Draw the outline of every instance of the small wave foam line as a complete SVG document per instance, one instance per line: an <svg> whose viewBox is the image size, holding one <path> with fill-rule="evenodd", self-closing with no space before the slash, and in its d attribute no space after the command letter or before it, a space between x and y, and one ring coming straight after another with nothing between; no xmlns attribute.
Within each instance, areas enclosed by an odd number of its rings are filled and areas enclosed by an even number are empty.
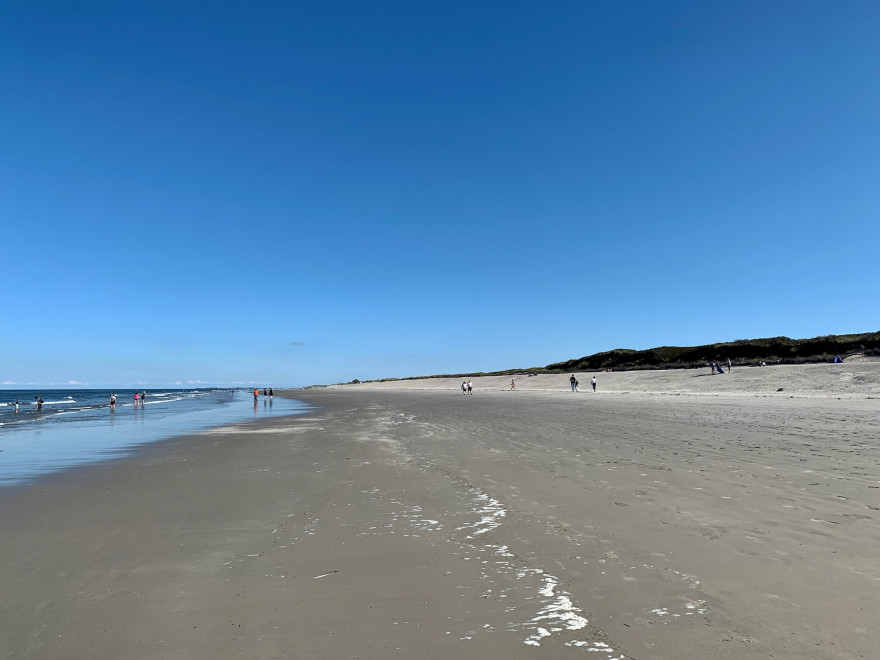
<svg viewBox="0 0 880 660"><path fill-rule="evenodd" d="M557 592L559 581L555 576L542 572L543 585L538 591L544 598L543 605L525 627L535 626L535 632L528 636L523 642L528 645L540 646L540 639L550 636L554 632L559 632L565 630L579 630L584 628L588 625L588 621L583 615L583 611L572 602L570 594L561 590Z"/></svg>
<svg viewBox="0 0 880 660"><path fill-rule="evenodd" d="M474 493L477 505L474 512L482 515L481 519L473 523L460 526L456 528L456 531L474 530L466 537L471 541L478 536L497 528L503 523L502 519L506 516L507 512L499 501L491 497L487 494L477 489L472 489L471 493Z"/></svg>
<svg viewBox="0 0 880 660"><path fill-rule="evenodd" d="M559 578L538 568L532 569L515 569L513 563L507 558L515 558L514 554L507 545L487 544L481 547L496 557L495 568L513 572L519 580L529 576L540 576L541 586L537 589L541 599L541 605L533 617L527 622L508 624L507 631L531 631L522 643L532 646L540 646L542 640L562 631L577 631L586 628L589 622L583 610L575 604L570 593L559 588ZM477 537L501 526L507 514L503 504L476 487L470 491L474 498L473 512L481 516L479 521L457 527L456 531L469 531L467 541L474 541ZM569 640L563 644L572 647L582 647L591 652L603 652L609 655L608 660L623 660L624 654L613 657L615 650L603 642L583 640Z"/></svg>

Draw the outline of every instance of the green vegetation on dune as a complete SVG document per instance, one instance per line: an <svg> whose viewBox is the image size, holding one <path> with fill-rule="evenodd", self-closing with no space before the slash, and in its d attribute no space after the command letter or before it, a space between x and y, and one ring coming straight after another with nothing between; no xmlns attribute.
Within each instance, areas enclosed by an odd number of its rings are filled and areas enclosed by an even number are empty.
<svg viewBox="0 0 880 660"><path fill-rule="evenodd" d="M854 354L880 354L880 332L858 334L830 335L808 339L791 339L787 337L779 337L728 342L689 347L666 346L643 350L617 349L548 365L545 371L552 372L585 371L681 368L700 367L715 359L725 364L728 359L740 365L756 364L763 361L769 364L780 363L798 363L830 361L835 356L845 357Z"/></svg>

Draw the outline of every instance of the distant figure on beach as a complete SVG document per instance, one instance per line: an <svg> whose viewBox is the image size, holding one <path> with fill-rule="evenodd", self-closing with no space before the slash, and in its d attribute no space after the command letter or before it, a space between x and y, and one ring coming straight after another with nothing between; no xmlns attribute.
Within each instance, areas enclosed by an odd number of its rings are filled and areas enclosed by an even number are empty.
<svg viewBox="0 0 880 660"><path fill-rule="evenodd" d="M116 394L111 394L110 397L110 404L111 410L114 410L117 402L117 399Z"/></svg>
<svg viewBox="0 0 880 660"><path fill-rule="evenodd" d="M147 392L143 391L141 393L141 405L142 407L145 406L146 393Z"/></svg>
<svg viewBox="0 0 880 660"><path fill-rule="evenodd" d="M515 379L511 379L510 390L512 391L516 390L515 381Z"/></svg>
<svg viewBox="0 0 880 660"><path fill-rule="evenodd" d="M727 358L728 369L728 373L732 371L732 362L730 358Z"/></svg>
<svg viewBox="0 0 880 660"><path fill-rule="evenodd" d="M259 393L258 389L255 388L253 393L254 397L254 403L256 407L256 405L258 401Z"/></svg>
<svg viewBox="0 0 880 660"><path fill-rule="evenodd" d="M594 393L595 392L597 387L597 380L595 376L591 378L591 383L592 387Z"/></svg>
<svg viewBox="0 0 880 660"><path fill-rule="evenodd" d="M15 407L14 411L15 413L19 413L19 409L20 403L17 401L15 401L14 404Z"/></svg>
<svg viewBox="0 0 880 660"><path fill-rule="evenodd" d="M272 399L274 395L273 388L269 388L269 398Z"/></svg>
<svg viewBox="0 0 880 660"><path fill-rule="evenodd" d="M466 395L467 393L467 381L463 381L461 387L463 395Z"/></svg>
<svg viewBox="0 0 880 660"><path fill-rule="evenodd" d="M43 400L37 396L35 396L36 403L36 407L37 411L41 411L42 410Z"/></svg>
<svg viewBox="0 0 880 660"><path fill-rule="evenodd" d="M140 393L136 392L134 394L134 408L136 409L138 408L139 400L139 394Z"/></svg>
<svg viewBox="0 0 880 660"><path fill-rule="evenodd" d="M576 377L572 374L570 378L571 391L575 393L577 386L577 381Z"/></svg>
<svg viewBox="0 0 880 660"><path fill-rule="evenodd" d="M711 368L711 372L713 376L716 372L716 364L714 360L710 363Z"/></svg>
<svg viewBox="0 0 880 660"><path fill-rule="evenodd" d="M469 381L467 381L467 393L468 395L472 395L473 385L472 387L472 383L469 379Z"/></svg>

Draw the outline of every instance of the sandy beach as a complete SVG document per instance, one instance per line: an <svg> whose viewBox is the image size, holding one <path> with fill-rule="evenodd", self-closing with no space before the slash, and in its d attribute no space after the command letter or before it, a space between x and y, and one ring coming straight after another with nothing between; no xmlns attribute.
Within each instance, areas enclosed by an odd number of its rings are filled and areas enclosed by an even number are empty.
<svg viewBox="0 0 880 660"><path fill-rule="evenodd" d="M241 424L149 445L132 456L41 478L36 485L0 492L0 658L80 659L150 658L487 658L582 657L680 660L768 658L827 659L874 658L880 645L876 613L880 607L880 361L855 361L839 365L749 367L714 376L703 370L578 374L581 392L571 393L567 375L515 376L517 391L509 391L511 376L473 378L474 395L462 396L459 379L423 379L296 390L284 393L316 406L306 415Z"/></svg>

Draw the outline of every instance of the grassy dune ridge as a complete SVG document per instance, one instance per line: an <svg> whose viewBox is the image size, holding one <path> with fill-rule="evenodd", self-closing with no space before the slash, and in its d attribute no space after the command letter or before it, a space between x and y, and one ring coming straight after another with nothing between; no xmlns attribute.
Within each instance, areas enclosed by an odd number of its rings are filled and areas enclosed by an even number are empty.
<svg viewBox="0 0 880 660"><path fill-rule="evenodd" d="M384 379L379 381L511 375L526 373L557 373L587 371L689 368L703 367L713 359L723 363L730 359L736 366L756 365L763 361L769 364L792 364L826 362L837 356L844 358L853 355L880 355L880 331L867 333L828 335L806 339L792 339L784 336L734 341L687 347L665 346L642 350L625 349L621 348L550 364L544 367L521 368L490 372L478 372ZM355 379L353 383L362 382Z"/></svg>

